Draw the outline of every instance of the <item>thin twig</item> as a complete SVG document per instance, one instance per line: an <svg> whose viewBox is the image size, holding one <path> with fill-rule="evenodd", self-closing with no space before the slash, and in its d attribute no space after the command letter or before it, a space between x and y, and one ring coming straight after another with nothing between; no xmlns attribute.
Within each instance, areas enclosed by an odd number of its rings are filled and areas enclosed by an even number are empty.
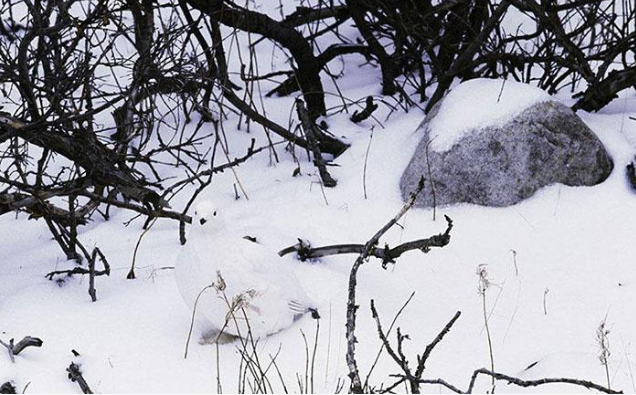
<svg viewBox="0 0 636 395"><path fill-rule="evenodd" d="M187 359L189 345L193 331L197 307L199 300L202 295L206 290L215 286L215 284L211 284L206 286L198 293L198 294L195 300L195 302L193 308L189 330L185 347L184 355L184 359Z"/></svg>
<svg viewBox="0 0 636 395"><path fill-rule="evenodd" d="M364 248L354 263L350 272L349 278L348 289L347 314L346 327L347 349L346 360L349 370L349 377L351 381L351 392L356 393L363 393L362 384L359 373L357 362L355 358L355 345L357 341L355 335L356 317L356 313L359 306L356 303L357 273L360 267L365 261L382 236L394 225L398 222L401 217L412 207L417 197L424 187L424 178L421 178L416 189L401 210L366 243Z"/></svg>
<svg viewBox="0 0 636 395"><path fill-rule="evenodd" d="M414 296L416 292L412 292L410 296L398 311L394 317L387 331L386 335L389 336L397 320L401 314L410 302ZM368 383L371 375L380 358L381 354L385 346L383 342L380 348L372 365L365 379L364 387L366 391L368 387Z"/></svg>
<svg viewBox="0 0 636 395"><path fill-rule="evenodd" d="M367 168L368 158L370 150L373 137L373 128L371 128L370 133L369 141L365 154L364 164L363 171L363 186L364 198L366 201L367 197L367 193L366 178Z"/></svg>
<svg viewBox="0 0 636 395"><path fill-rule="evenodd" d="M158 218L156 218L152 220L152 221L143 231L139 237L135 246L132 259L131 266L126 278L129 279L134 279L136 278L135 273L135 267L137 254L142 240L143 238L150 230L156 222Z"/></svg>
<svg viewBox="0 0 636 395"><path fill-rule="evenodd" d="M490 376L497 380L506 381L510 384L513 384L522 387L533 387L546 384L561 383L574 385L596 390L604 393L613 394L617 394L624 393L621 391L615 391L597 384L590 381L584 380L565 378L545 378L534 380L523 380L518 378L495 372L483 368L475 371L473 374L467 393L472 393L477 376L481 374Z"/></svg>
<svg viewBox="0 0 636 395"><path fill-rule="evenodd" d="M433 202L433 220L436 221L436 210L437 206L436 201L437 201L436 196L436 190L434 180L432 174L430 159L429 152L429 146L434 139L433 137L426 145L425 149L425 153L427 165L427 169L431 190Z"/></svg>

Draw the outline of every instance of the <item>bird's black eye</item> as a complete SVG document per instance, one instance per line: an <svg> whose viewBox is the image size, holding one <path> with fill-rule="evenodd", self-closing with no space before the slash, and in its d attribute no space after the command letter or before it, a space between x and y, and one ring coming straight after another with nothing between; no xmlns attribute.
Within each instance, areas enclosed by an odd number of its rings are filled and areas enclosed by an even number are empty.
<svg viewBox="0 0 636 395"><path fill-rule="evenodd" d="M204 225L207 221L205 218L201 218L199 222L200 222L201 225Z"/></svg>
<svg viewBox="0 0 636 395"><path fill-rule="evenodd" d="M217 214L216 210L215 212L214 210L213 216L216 216Z"/></svg>

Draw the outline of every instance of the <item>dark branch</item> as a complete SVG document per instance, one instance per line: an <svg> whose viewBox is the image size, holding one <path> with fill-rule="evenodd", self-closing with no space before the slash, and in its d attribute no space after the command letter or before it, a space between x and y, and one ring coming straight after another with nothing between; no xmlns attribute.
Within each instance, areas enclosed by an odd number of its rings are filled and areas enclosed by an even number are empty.
<svg viewBox="0 0 636 395"><path fill-rule="evenodd" d="M636 167L634 163L635 162L629 162L631 163L626 166L628 180L633 188L635 191L636 189Z"/></svg>
<svg viewBox="0 0 636 395"><path fill-rule="evenodd" d="M6 382L0 386L0 394L16 394L16 389L11 382ZM2 23L0 23L0 26L2 26Z"/></svg>
<svg viewBox="0 0 636 395"><path fill-rule="evenodd" d="M355 358L355 344L358 342L355 336L356 320L356 313L359 306L356 303L357 273L360 267L366 260L369 256L372 250L377 244L379 240L413 205L417 197L424 187L424 179L422 178L419 183L418 186L401 210L366 243L363 250L359 255L352 267L349 277L348 290L347 313L346 327L347 349L346 360L349 370L349 377L351 381L351 392L356 393L363 393L362 384L359 373L357 362Z"/></svg>
<svg viewBox="0 0 636 395"><path fill-rule="evenodd" d="M445 216L447 223L447 228L445 232L425 239L421 239L404 243L392 248L373 248L367 255L382 259L383 264L392 262L406 252L413 250L419 250L425 253L429 251L431 247L445 247L450 241L450 232L453 226L453 222L449 217ZM278 255L283 256L294 252L298 253L298 258L303 261L310 259L315 259L330 255L347 254L361 254L364 250L366 245L358 244L349 244L333 245L313 248L306 242L301 240L298 244L291 246L279 251Z"/></svg>
<svg viewBox="0 0 636 395"><path fill-rule="evenodd" d="M545 378L534 380L523 380L518 378L495 372L483 368L475 371L473 374L467 393L472 393L477 376L481 374L493 377L497 380L506 381L510 384L513 384L522 387L535 387L540 385L560 383L573 385L587 388L610 394L620 394L624 392L620 391L615 391L587 380L583 380L566 378Z"/></svg>
<svg viewBox="0 0 636 395"><path fill-rule="evenodd" d="M366 105L364 109L358 113L357 109L349 119L354 123L358 123L364 121L372 115L374 111L378 109L378 105L374 103L372 96L368 96L366 100Z"/></svg>
<svg viewBox="0 0 636 395"><path fill-rule="evenodd" d="M43 343L41 339L29 336L26 336L16 344L14 344L14 339L10 339L8 344L0 340L0 345L4 346L7 350L10 358L12 362L16 362L14 356L18 355L25 349L30 346L37 347L41 347Z"/></svg>
<svg viewBox="0 0 636 395"><path fill-rule="evenodd" d="M66 370L68 373L68 378L73 382L77 382L80 388L84 394L93 394L93 392L89 386L84 378L79 365L72 362Z"/></svg>
<svg viewBox="0 0 636 395"><path fill-rule="evenodd" d="M636 86L636 65L620 71L615 70L609 73L608 77L601 81L591 84L586 91L581 94L581 98L573 107L574 110L581 109L588 112L597 111L604 107L617 97L619 92L627 88Z"/></svg>
<svg viewBox="0 0 636 395"><path fill-rule="evenodd" d="M298 116L307 139L310 148L313 154L314 160L314 164L318 169L322 182L325 187L334 187L337 185L337 181L331 176L326 167L327 163L323 158L318 137L319 132L317 127L307 111L302 100L297 99L296 104Z"/></svg>

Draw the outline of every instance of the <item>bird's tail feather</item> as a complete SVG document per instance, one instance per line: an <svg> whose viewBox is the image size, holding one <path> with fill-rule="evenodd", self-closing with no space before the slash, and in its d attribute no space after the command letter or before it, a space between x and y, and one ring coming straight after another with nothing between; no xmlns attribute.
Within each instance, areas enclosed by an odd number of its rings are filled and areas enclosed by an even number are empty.
<svg viewBox="0 0 636 395"><path fill-rule="evenodd" d="M321 317L318 313L318 309L314 307L307 306L307 305L302 303L295 300L288 301L288 306L293 312L297 314L297 318L299 318L303 315L307 313L311 313L313 319L317 319Z"/></svg>

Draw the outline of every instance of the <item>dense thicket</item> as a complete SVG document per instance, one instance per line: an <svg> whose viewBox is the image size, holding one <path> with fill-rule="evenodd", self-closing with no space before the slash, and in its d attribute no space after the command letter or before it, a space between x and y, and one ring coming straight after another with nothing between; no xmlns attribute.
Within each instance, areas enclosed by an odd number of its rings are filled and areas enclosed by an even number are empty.
<svg viewBox="0 0 636 395"><path fill-rule="evenodd" d="M610 103L620 91L636 85L636 11L633 0L578 1L520 0L383 0L303 1L289 14L262 13L259 2L248 1L244 6L225 0L65 0L5 0L0 7L0 102L5 108L0 117L0 215L21 210L44 220L68 258L88 258L94 272L96 254L86 250L77 237L77 229L96 214L108 218L110 206L135 211L147 219L146 225L159 216L186 223L191 202L211 181L211 174L239 164L258 151L270 150L276 158L276 147L282 142L288 150L303 149L311 153L325 186L336 186L325 165L349 146L329 132L324 87L327 78L336 83L348 74L335 74L329 66L333 61L358 55L377 68L382 90L348 103L333 111L363 110L351 118L357 122L371 115L379 102L431 108L456 81L479 77L501 77L532 83L552 93L567 90L577 99L574 108L595 112ZM231 161L224 146L224 124L235 113L241 123L266 129L269 145L247 147L245 156ZM276 83L267 96L295 95L298 118L285 125L268 118L257 84L263 80ZM285 67L260 75L255 52L258 46L272 45L289 59ZM171 208L169 202L182 191L188 192L187 204ZM248 51L240 54L234 41L237 34L249 41ZM194 129L185 128L188 122L197 122Z"/></svg>

